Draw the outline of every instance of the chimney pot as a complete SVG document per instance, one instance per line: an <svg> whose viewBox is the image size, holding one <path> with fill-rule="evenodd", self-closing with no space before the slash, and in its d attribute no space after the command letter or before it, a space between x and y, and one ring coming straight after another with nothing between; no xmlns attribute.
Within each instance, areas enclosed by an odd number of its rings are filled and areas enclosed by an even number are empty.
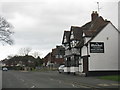
<svg viewBox="0 0 120 90"><path fill-rule="evenodd" d="M97 14L97 11L95 11L95 14Z"/></svg>
<svg viewBox="0 0 120 90"><path fill-rule="evenodd" d="M91 15L91 20L94 21L98 16L98 15L97 11L93 11Z"/></svg>

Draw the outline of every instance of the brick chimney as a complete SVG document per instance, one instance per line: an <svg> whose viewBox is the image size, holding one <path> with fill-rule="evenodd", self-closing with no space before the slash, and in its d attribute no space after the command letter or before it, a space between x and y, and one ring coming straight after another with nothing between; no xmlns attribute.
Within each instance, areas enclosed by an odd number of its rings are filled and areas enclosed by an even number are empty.
<svg viewBox="0 0 120 90"><path fill-rule="evenodd" d="M91 15L91 21L93 21L99 16L97 12L98 11L93 11Z"/></svg>

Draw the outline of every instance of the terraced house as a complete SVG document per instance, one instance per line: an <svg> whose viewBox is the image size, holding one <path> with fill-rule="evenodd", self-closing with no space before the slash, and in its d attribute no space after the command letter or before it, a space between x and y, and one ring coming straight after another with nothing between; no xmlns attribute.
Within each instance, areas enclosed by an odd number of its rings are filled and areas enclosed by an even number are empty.
<svg viewBox="0 0 120 90"><path fill-rule="evenodd" d="M64 54L65 65L64 72L70 73L70 72L75 74L76 72L87 75L92 75L111 74L117 74L119 70L118 67L118 48L119 44L118 43L118 39L120 35L120 31L109 21L105 19L101 16L95 11L93 11L93 13L91 15L91 21L80 27L76 26L71 26L71 27L70 31L64 31L63 40L62 39L62 44L65 48L65 56Z"/></svg>

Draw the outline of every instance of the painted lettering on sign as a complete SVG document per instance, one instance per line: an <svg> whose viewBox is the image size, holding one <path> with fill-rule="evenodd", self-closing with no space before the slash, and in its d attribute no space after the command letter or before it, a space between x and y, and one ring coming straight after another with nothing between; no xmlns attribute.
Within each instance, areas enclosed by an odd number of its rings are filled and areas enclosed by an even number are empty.
<svg viewBox="0 0 120 90"><path fill-rule="evenodd" d="M90 42L90 53L104 53L104 42Z"/></svg>

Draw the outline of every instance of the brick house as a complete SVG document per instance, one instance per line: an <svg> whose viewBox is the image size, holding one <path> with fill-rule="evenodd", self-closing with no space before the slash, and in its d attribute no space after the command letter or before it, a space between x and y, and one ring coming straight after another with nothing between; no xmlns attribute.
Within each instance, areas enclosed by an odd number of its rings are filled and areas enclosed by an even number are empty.
<svg viewBox="0 0 120 90"><path fill-rule="evenodd" d="M56 68L62 64L64 64L64 55L65 51L63 47L61 46L55 46L57 47L51 50L53 51L49 53L44 57L43 62L44 60L44 65L46 66L50 66Z"/></svg>

